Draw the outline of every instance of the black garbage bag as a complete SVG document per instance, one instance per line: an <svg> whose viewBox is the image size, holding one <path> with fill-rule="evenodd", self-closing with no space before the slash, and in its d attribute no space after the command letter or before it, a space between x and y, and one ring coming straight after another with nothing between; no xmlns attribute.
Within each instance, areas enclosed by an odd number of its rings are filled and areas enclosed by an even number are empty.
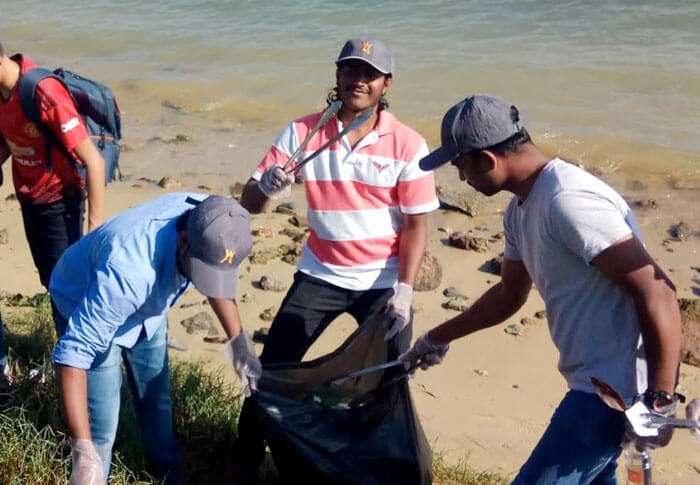
<svg viewBox="0 0 700 485"><path fill-rule="evenodd" d="M401 366L343 381L337 385L331 379L361 369L380 364L396 358L397 350L384 341L385 328L380 317L359 327L335 352L309 362L266 365L254 399L258 415L274 460L285 483L349 485L429 485L432 481L431 469L432 454L411 399L405 371Z"/></svg>

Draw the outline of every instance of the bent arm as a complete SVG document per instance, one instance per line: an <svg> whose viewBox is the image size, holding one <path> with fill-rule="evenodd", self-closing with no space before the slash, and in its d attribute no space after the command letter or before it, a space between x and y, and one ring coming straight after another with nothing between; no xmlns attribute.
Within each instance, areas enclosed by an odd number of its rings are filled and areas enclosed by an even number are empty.
<svg viewBox="0 0 700 485"><path fill-rule="evenodd" d="M88 137L75 147L74 151L86 169L86 180L88 200L88 233L100 225L104 220L105 169L105 164L103 159L91 139Z"/></svg>
<svg viewBox="0 0 700 485"><path fill-rule="evenodd" d="M413 286L422 263L427 243L427 214L404 214L403 219L404 225L400 236L399 249L399 281L407 284Z"/></svg>
<svg viewBox="0 0 700 485"><path fill-rule="evenodd" d="M447 344L453 340L501 323L520 309L527 299L532 283L531 279L525 267L521 261L505 259L502 266L502 278L500 282L489 289L466 311L430 331L430 339L437 345Z"/></svg>
<svg viewBox="0 0 700 485"><path fill-rule="evenodd" d="M235 299L213 298L209 297L208 300L211 306L218 318L228 338L230 339L240 334L242 330L240 316Z"/></svg>
<svg viewBox="0 0 700 485"><path fill-rule="evenodd" d="M61 397L70 436L74 439L82 439L91 440L87 395L87 373L85 370L63 365L56 365L56 371L59 383Z"/></svg>
<svg viewBox="0 0 700 485"><path fill-rule="evenodd" d="M271 200L262 192L258 185L258 181L252 178L250 178L244 187L241 198L240 203L242 207L252 214L257 214L266 211L268 208Z"/></svg>
<svg viewBox="0 0 700 485"><path fill-rule="evenodd" d="M634 300L646 353L648 369L648 385L650 390L673 393L676 385L681 343L681 325L680 312L673 284L653 260L639 240L630 234L621 239L594 258L591 262L606 278L617 284L621 285L630 293Z"/></svg>

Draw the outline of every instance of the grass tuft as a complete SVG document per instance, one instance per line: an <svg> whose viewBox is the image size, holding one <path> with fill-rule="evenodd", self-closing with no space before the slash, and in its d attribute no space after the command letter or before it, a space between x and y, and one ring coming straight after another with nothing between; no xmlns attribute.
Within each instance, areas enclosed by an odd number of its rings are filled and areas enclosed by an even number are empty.
<svg viewBox="0 0 700 485"><path fill-rule="evenodd" d="M67 446L67 435L56 392L56 381L51 362L51 355L55 340L50 306L46 299L38 299L38 305L29 311L5 313L5 338L16 384L10 393L0 393L0 484L7 485L33 484L50 485L67 482L70 466L70 453ZM171 362L171 391L173 403L174 425L181 446L188 484L219 483L230 460L242 399L240 392L224 381L221 370L205 369L204 363ZM154 485L159 482L148 474L136 416L128 386L123 386L120 421L110 477L111 485ZM434 484L439 485L499 485L507 483L504 478L494 473L477 471L470 467L465 460L448 465L443 454L437 453L433 462ZM263 484L279 485L274 468L269 462L263 468Z"/></svg>

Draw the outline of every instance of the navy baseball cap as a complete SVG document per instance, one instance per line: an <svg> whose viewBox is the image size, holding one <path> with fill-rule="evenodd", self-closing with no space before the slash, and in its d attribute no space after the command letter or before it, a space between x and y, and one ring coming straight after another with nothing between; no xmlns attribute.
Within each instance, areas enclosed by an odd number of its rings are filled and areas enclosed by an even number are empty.
<svg viewBox="0 0 700 485"><path fill-rule="evenodd" d="M393 57L389 48L382 41L375 39L368 38L366 39L351 39L346 41L335 63L338 65L344 61L352 59L359 59L369 64L382 73L386 75L393 75L394 69L394 64Z"/></svg>
<svg viewBox="0 0 700 485"><path fill-rule="evenodd" d="M186 258L190 278L197 289L207 297L231 299L235 297L239 275L239 266L252 249L252 240L250 234L250 220L248 212L235 200L213 194L196 205L189 217L186 230L188 237L189 251Z"/></svg>
<svg viewBox="0 0 700 485"><path fill-rule="evenodd" d="M502 142L519 132L522 128L517 108L510 103L495 97L477 94L462 100L447 111L443 118L441 128L441 146L419 161L419 167L424 170L433 170L465 153L489 147Z"/></svg>

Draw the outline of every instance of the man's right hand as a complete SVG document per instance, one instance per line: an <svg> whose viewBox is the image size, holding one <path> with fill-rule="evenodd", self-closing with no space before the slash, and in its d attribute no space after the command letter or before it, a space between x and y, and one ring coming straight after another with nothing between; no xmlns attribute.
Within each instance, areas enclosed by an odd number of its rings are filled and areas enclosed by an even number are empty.
<svg viewBox="0 0 700 485"><path fill-rule="evenodd" d="M432 341L429 331L417 339L412 348L398 357L408 367L413 367L420 359L420 367L424 370L431 366L441 363L445 356L449 348L449 344L438 344Z"/></svg>
<svg viewBox="0 0 700 485"><path fill-rule="evenodd" d="M278 199L286 197L291 194L291 186L295 180L294 174L284 172L283 168L279 165L274 165L265 170L259 182L259 188L265 195L267 197L271 199Z"/></svg>
<svg viewBox="0 0 700 485"><path fill-rule="evenodd" d="M262 374L262 364L255 353L252 341L246 332L242 331L236 336L229 340L225 345L223 352L232 362L235 371L241 381L242 389L245 396L249 397L253 391L257 390L257 382Z"/></svg>
<svg viewBox="0 0 700 485"><path fill-rule="evenodd" d="M72 454L72 470L69 481L69 485L105 485L102 461L94 446L93 441L82 439L71 440Z"/></svg>

